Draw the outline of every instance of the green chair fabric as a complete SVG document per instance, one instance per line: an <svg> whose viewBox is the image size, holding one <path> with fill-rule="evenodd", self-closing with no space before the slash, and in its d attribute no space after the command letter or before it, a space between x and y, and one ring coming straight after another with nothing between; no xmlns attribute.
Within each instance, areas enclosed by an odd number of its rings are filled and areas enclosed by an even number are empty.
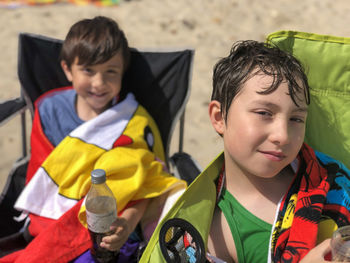
<svg viewBox="0 0 350 263"><path fill-rule="evenodd" d="M341 161L348 167L350 167L350 38L340 37L293 31L279 31L268 35L267 41L290 53L300 60L304 67L308 77L310 89L311 99L306 127L306 135L305 142L317 150L325 153Z"/></svg>
<svg viewBox="0 0 350 263"><path fill-rule="evenodd" d="M191 223L194 228L198 231L202 238L204 243L205 249L207 248L207 241L214 211L216 202L216 181L223 164L224 158L222 152L194 181L172 207L156 228L141 258L140 263L158 263L160 262L165 263L166 261L161 251L159 239L160 231L165 222L172 218L178 218L186 220Z"/></svg>

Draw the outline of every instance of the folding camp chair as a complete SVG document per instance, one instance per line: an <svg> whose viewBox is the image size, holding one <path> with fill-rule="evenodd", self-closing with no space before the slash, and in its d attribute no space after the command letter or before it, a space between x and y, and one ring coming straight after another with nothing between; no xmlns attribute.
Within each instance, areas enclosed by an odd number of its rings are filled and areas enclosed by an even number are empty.
<svg viewBox="0 0 350 263"><path fill-rule="evenodd" d="M311 99L306 127L306 142L316 149L325 153L343 162L346 166L350 167L350 67L350 38L346 38L291 31L280 31L267 36L267 41L273 43L283 50L288 51L300 60L306 69L310 87ZM205 171L201 173L174 205L156 228L141 259L141 263L152 262L190 262L205 262L205 249L216 201L216 184L224 159L220 154ZM183 241L189 232L196 245L196 251L185 252L190 247Z"/></svg>
<svg viewBox="0 0 350 263"><path fill-rule="evenodd" d="M131 64L123 80L123 85L127 91L133 92L138 100L149 112L153 117L158 125L164 146L167 164L172 167L174 175L190 182L200 173L200 168L190 155L183 152L184 120L185 107L189 97L190 91L191 73L194 51L189 49L169 51L140 51L136 49L131 49ZM16 114L22 113L22 149L23 155L16 163L10 174L0 199L0 238L17 232L23 227L23 223L19 223L13 220L13 216L18 216L19 212L13 209L13 205L24 186L26 170L29 157L26 140L25 111L29 110L33 119L34 107L34 101L42 94L51 89L70 85L60 66L59 57L62 41L42 36L25 33L20 33L19 38L18 74L21 85L21 97L17 99L0 104L0 122L4 122ZM174 129L178 120L180 120L179 131L179 151L169 158L170 143Z"/></svg>

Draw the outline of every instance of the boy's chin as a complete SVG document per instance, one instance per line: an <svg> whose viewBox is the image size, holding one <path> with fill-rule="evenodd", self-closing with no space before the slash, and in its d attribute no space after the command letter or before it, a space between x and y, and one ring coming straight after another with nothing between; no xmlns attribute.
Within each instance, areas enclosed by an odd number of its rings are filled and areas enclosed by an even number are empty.
<svg viewBox="0 0 350 263"><path fill-rule="evenodd" d="M255 174L255 176L263 179L273 179L281 175L283 172L284 166L283 168L270 170L262 171L264 170L257 171Z"/></svg>

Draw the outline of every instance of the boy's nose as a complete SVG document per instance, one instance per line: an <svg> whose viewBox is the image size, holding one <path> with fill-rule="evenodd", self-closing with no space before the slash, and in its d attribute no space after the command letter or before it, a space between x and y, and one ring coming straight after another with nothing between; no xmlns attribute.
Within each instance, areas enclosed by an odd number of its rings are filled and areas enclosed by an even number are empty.
<svg viewBox="0 0 350 263"><path fill-rule="evenodd" d="M104 78L102 74L97 73L93 78L92 82L92 86L95 88L99 88L103 86L104 84Z"/></svg>
<svg viewBox="0 0 350 263"><path fill-rule="evenodd" d="M290 137L288 125L288 122L284 120L280 120L275 123L275 125L273 125L270 137L271 141L276 144L281 145L285 145L290 143Z"/></svg>

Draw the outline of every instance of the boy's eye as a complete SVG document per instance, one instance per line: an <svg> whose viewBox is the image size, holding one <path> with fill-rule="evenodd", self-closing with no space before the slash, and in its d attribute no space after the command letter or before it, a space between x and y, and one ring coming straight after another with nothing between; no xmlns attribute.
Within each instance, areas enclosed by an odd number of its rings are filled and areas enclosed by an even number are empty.
<svg viewBox="0 0 350 263"><path fill-rule="evenodd" d="M109 74L114 75L118 75L119 73L119 71L112 69L111 69L106 72Z"/></svg>
<svg viewBox="0 0 350 263"><path fill-rule="evenodd" d="M92 72L94 71L90 68L84 68L82 69L85 73L90 74L94 73Z"/></svg>
<svg viewBox="0 0 350 263"><path fill-rule="evenodd" d="M266 111L257 111L254 113L264 116L268 117L273 115L269 112L267 111Z"/></svg>
<svg viewBox="0 0 350 263"><path fill-rule="evenodd" d="M291 118L291 122L292 121L299 123L303 123L306 121L302 118L296 117L292 117L294 118Z"/></svg>

